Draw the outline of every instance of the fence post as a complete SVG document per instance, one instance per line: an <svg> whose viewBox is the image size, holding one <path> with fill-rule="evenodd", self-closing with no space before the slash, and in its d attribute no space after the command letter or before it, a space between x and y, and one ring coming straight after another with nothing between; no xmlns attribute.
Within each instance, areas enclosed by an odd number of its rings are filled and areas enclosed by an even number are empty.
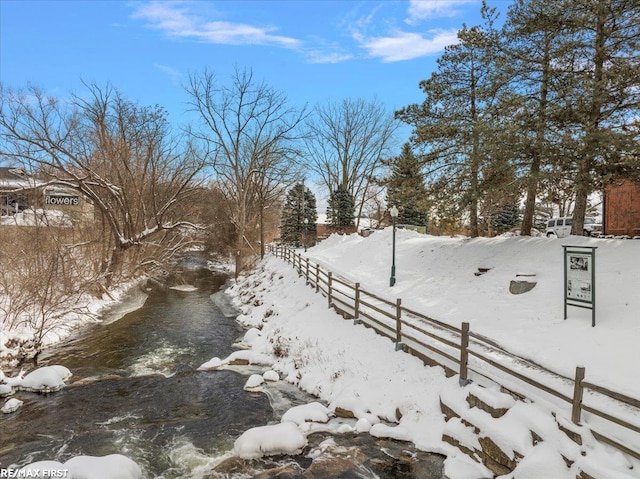
<svg viewBox="0 0 640 479"><path fill-rule="evenodd" d="M332 272L328 272L328 276L327 283L328 287L327 291L328 291L327 295L328 299L328 307L330 308L332 304Z"/></svg>
<svg viewBox="0 0 640 479"><path fill-rule="evenodd" d="M359 283L355 283L355 289L354 310L354 324L360 324L359 316L360 298L360 283L358 282Z"/></svg>
<svg viewBox="0 0 640 479"><path fill-rule="evenodd" d="M469 335L469 322L463 322L461 332L461 340L460 363L460 378L459 382L461 386L465 386L470 382L468 379L468 357Z"/></svg>
<svg viewBox="0 0 640 479"><path fill-rule="evenodd" d="M306 269L305 273L306 283L308 286L309 282L309 258L307 257L305 258L306 264Z"/></svg>
<svg viewBox="0 0 640 479"><path fill-rule="evenodd" d="M401 299L397 297L396 304L396 343L395 350L397 351L403 349L404 345L402 344L401 329Z"/></svg>
<svg viewBox="0 0 640 479"><path fill-rule="evenodd" d="M316 263L315 272L315 279L316 283L315 285L316 293L320 292L319 291L319 265L320 264Z"/></svg>
<svg viewBox="0 0 640 479"><path fill-rule="evenodd" d="M581 408L583 397L583 393L584 389L582 383L585 376L585 367L576 367L573 399L572 406L572 412L571 419L574 424L580 424L581 414Z"/></svg>

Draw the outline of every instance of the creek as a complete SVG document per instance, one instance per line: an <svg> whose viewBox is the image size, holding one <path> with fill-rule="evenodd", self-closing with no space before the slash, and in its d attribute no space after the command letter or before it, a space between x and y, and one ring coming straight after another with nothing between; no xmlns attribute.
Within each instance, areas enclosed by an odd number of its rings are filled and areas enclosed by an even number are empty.
<svg viewBox="0 0 640 479"><path fill-rule="evenodd" d="M226 459L228 465L235 439L248 429L277 421L290 406L316 400L283 381L273 386L267 395L243 390L249 370L243 374L237 370L197 371L198 366L215 356L223 358L230 354L243 333L221 291L227 278L223 273L208 270L205 258L194 256L184 261L172 283L192 284L196 289L177 289L158 283L129 295L123 303L104 313L100 322L84 328L81 332L40 354L39 365L62 364L74 373L67 387L55 393L41 394L19 391L14 395L25 403L17 412L0 416L0 468L14 468L38 461L51 460L63 462L77 455L101 456L118 453L133 459L143 468L146 478L169 479L175 478L252 477L274 470L296 462L297 472L277 477L302 477L299 472L310 465L307 458L276 458L235 465L230 471L215 473L214 468ZM341 448L357 448L365 457L356 468L314 477L408 477L441 478L442 458L413 451L407 444L375 440L367 435L336 439ZM314 434L309 444L317 446L326 436ZM143 304L140 308L122 315L123 310Z"/></svg>

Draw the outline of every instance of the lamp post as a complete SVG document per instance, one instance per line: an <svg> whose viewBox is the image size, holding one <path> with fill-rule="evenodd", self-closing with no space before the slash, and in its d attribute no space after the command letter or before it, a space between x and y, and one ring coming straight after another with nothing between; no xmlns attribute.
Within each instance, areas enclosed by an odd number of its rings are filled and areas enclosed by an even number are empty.
<svg viewBox="0 0 640 479"><path fill-rule="evenodd" d="M307 226L308 228L309 219L308 218L304 218L303 223L304 221L304 231L303 236L304 248L305 254L307 251Z"/></svg>
<svg viewBox="0 0 640 479"><path fill-rule="evenodd" d="M395 273L395 255L396 233L396 220L399 213L398 209L394 206L392 206L389 211L392 218L393 228L392 253L392 263L390 281L390 287L394 286L396 282Z"/></svg>

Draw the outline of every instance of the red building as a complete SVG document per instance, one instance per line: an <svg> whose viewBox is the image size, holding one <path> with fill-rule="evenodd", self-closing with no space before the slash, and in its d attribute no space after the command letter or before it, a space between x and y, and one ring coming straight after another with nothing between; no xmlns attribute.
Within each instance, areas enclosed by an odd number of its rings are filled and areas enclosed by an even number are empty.
<svg viewBox="0 0 640 479"><path fill-rule="evenodd" d="M609 235L619 235L640 236L640 183L633 182L629 180L622 181L609 185L605 188L603 203L603 233Z"/></svg>

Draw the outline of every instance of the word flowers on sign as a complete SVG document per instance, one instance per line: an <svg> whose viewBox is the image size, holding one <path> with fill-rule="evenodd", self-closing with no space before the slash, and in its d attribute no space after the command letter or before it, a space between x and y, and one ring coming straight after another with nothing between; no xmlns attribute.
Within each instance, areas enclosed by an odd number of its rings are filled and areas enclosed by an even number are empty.
<svg viewBox="0 0 640 479"><path fill-rule="evenodd" d="M54 205L61 206L59 205L68 206L75 206L79 205L79 195L46 195L45 200L45 205Z"/></svg>
<svg viewBox="0 0 640 479"><path fill-rule="evenodd" d="M71 477L68 473L68 469L10 469L0 468L0 478L64 478Z"/></svg>

